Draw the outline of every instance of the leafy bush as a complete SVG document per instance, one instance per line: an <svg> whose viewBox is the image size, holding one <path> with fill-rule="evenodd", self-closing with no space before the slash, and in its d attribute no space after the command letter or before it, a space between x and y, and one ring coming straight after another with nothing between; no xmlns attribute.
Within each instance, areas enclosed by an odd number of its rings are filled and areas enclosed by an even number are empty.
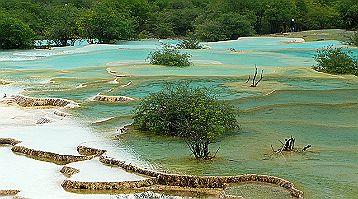
<svg viewBox="0 0 358 199"><path fill-rule="evenodd" d="M8 17L3 17L5 18L0 19L0 49L24 49L33 47L34 41L34 33L30 27L28 25L17 19Z"/></svg>
<svg viewBox="0 0 358 199"><path fill-rule="evenodd" d="M318 63L318 64L313 66L313 68L317 71L333 74L349 74L358 75L358 62L356 57L355 59L351 51L346 52L340 47L337 48L332 46L328 46L328 47L321 49L317 50L317 54L314 57L315 61L319 62Z"/></svg>
<svg viewBox="0 0 358 199"><path fill-rule="evenodd" d="M348 36L346 43L349 45L358 46L358 31L355 31L352 35Z"/></svg>
<svg viewBox="0 0 358 199"><path fill-rule="evenodd" d="M178 48L187 49L202 49L203 47L198 40L190 38L186 40L181 41L183 42L178 45L180 47Z"/></svg>
<svg viewBox="0 0 358 199"><path fill-rule="evenodd" d="M150 95L141 101L140 105L136 108L136 112L134 118L134 126L138 129L153 132L157 134L177 136L184 138L192 153L199 159L210 159L209 144L213 142L221 135L225 133L234 131L238 129L238 124L236 119L237 113L232 107L222 102L218 101L212 96L208 90L200 88L190 88L188 84L181 84L175 87L169 85L159 92Z"/></svg>
<svg viewBox="0 0 358 199"><path fill-rule="evenodd" d="M147 58L150 62L151 64L158 65L172 66L183 67L190 66L191 64L190 57L192 56L187 53L180 53L178 49L175 47L168 44L163 45L163 49L159 49L155 51L150 53Z"/></svg>

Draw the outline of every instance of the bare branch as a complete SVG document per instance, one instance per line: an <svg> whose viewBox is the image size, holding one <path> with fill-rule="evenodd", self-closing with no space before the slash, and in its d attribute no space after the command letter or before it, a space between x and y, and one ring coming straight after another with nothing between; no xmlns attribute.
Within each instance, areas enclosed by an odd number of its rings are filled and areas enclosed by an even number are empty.
<svg viewBox="0 0 358 199"><path fill-rule="evenodd" d="M257 74L257 69L258 71L256 64L255 65L255 73L252 81L254 82L252 83L251 87L255 87L255 81Z"/></svg>
<svg viewBox="0 0 358 199"><path fill-rule="evenodd" d="M272 151L274 152L278 152L276 151L275 151L272 145L271 144Z"/></svg>
<svg viewBox="0 0 358 199"><path fill-rule="evenodd" d="M259 82L263 79L263 72L264 70L262 68L261 75L260 79L256 82L255 87L257 86Z"/></svg>
<svg viewBox="0 0 358 199"><path fill-rule="evenodd" d="M281 140L277 140L283 145L285 145Z"/></svg>
<svg viewBox="0 0 358 199"><path fill-rule="evenodd" d="M190 150L193 154L195 154L194 151L193 147L192 147L186 139L184 139Z"/></svg>
<svg viewBox="0 0 358 199"><path fill-rule="evenodd" d="M307 149L311 147L311 145L309 145L305 146L302 150L302 151L306 151Z"/></svg>
<svg viewBox="0 0 358 199"><path fill-rule="evenodd" d="M244 83L248 83L250 80L251 77L250 74L246 82Z"/></svg>
<svg viewBox="0 0 358 199"><path fill-rule="evenodd" d="M213 157L216 157L217 154L220 148L220 146L216 151Z"/></svg>

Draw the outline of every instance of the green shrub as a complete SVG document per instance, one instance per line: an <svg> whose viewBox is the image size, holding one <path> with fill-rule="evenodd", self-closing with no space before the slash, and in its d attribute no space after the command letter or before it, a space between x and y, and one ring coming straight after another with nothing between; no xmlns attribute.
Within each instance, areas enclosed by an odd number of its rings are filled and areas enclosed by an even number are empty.
<svg viewBox="0 0 358 199"><path fill-rule="evenodd" d="M183 40L182 43L178 44L179 48L186 49L202 49L203 47L198 40L190 38L189 39Z"/></svg>
<svg viewBox="0 0 358 199"><path fill-rule="evenodd" d="M218 101L212 96L208 90L200 88L190 88L188 84L181 84L178 86L168 86L159 92L150 95L141 101L139 106L136 109L133 125L140 130L153 132L162 135L169 135L182 137L185 140L191 151L197 159L210 159L209 144L213 142L221 135L228 132L232 132L238 129L237 119L236 121L237 112L230 106L222 102Z"/></svg>
<svg viewBox="0 0 358 199"><path fill-rule="evenodd" d="M332 46L328 46L328 47L321 49L317 50L317 54L314 57L315 61L318 61L317 65L314 65L313 68L317 71L333 74L349 74L358 75L358 67L357 58L354 58L354 57L351 51L346 52L340 47L337 48Z"/></svg>
<svg viewBox="0 0 358 199"><path fill-rule="evenodd" d="M190 57L192 56L187 53L180 53L178 49L175 47L168 45L170 44L164 44L163 49L159 49L155 51L150 53L147 58L148 60L149 58L150 63L156 65L161 65L170 66L183 67L190 66L191 64Z"/></svg>
<svg viewBox="0 0 358 199"><path fill-rule="evenodd" d="M346 43L349 45L358 46L358 31L355 31L353 34L348 36L347 39Z"/></svg>

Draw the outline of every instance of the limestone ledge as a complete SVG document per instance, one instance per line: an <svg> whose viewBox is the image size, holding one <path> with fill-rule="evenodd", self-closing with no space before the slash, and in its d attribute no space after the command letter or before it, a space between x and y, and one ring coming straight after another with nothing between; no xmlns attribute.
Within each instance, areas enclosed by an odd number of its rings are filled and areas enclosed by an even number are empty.
<svg viewBox="0 0 358 199"><path fill-rule="evenodd" d="M155 178L150 178L145 180L133 181L113 182L84 182L76 181L66 180L62 183L62 187L66 189L76 189L97 190L126 190L135 188L148 187L157 184L157 179Z"/></svg>
<svg viewBox="0 0 358 199"><path fill-rule="evenodd" d="M224 195L224 197L222 198L229 199L243 199L245 198L241 196L229 195Z"/></svg>
<svg viewBox="0 0 358 199"><path fill-rule="evenodd" d="M128 97L124 96L111 96L101 95L97 95L92 99L96 101L111 102L128 102L135 101L135 99L133 98Z"/></svg>
<svg viewBox="0 0 358 199"><path fill-rule="evenodd" d="M226 188L227 184L235 183L254 182L261 182L274 184L289 190L292 196L299 198L303 198L303 192L295 188L294 184L284 179L272 176L252 174L248 174L236 176L199 176L171 174L155 171L129 164L128 163L101 155L107 151L83 146L78 146L77 150L83 156L65 155L61 155L54 153L30 149L23 146L13 146L12 149L13 152L22 154L35 159L43 160L63 165L73 162L88 160L96 156L100 156L99 161L104 164L112 166L117 166L127 171L150 177L146 179L137 181L111 182L85 182L66 180L62 183L62 187L67 190L112 191L135 191L158 190L158 186L163 191L171 192L180 190L185 192L208 195L215 195L215 198L241 198L243 197L226 195L223 193L218 194L217 189L222 191ZM74 174L79 172L79 170L64 166L60 172L69 177ZM0 138L0 142L4 143L8 143L16 145L19 141L9 138ZM8 193L4 191L0 193L4 193ZM10 191L9 193L15 193Z"/></svg>
<svg viewBox="0 0 358 199"><path fill-rule="evenodd" d="M0 78L0 85L4 85L12 83L10 82L5 80L1 80Z"/></svg>
<svg viewBox="0 0 358 199"><path fill-rule="evenodd" d="M89 147L83 146L79 146L78 145L77 150L80 155L89 156L99 156L105 153L107 151L105 150L97 149Z"/></svg>
<svg viewBox="0 0 358 199"><path fill-rule="evenodd" d="M71 114L67 113L57 110L54 111L54 115L56 115L62 117L71 116Z"/></svg>
<svg viewBox="0 0 358 199"><path fill-rule="evenodd" d="M12 138L0 138L0 145L10 145L14 146L19 143L20 143L22 142Z"/></svg>
<svg viewBox="0 0 358 199"><path fill-rule="evenodd" d="M37 98L29 97L21 95L13 95L6 100L9 102L13 102L19 105L19 106L26 107L44 106L59 107L71 108L75 108L79 107L79 104L71 100L64 99L60 98Z"/></svg>
<svg viewBox="0 0 358 199"><path fill-rule="evenodd" d="M226 195L222 189L202 188L196 188L184 187L172 186L158 185L155 178L139 181L113 182L85 182L66 180L62 183L62 187L67 191L74 192L83 193L83 190L86 190L86 193L91 194L91 193L96 194L100 193L105 194L119 194L140 193L148 191L152 192L161 193L186 197L210 198L229 199L243 199L243 197L239 196Z"/></svg>
<svg viewBox="0 0 358 199"><path fill-rule="evenodd" d="M49 123L52 121L50 119L43 117L41 117L41 118L37 120L36 124L44 124Z"/></svg>
<svg viewBox="0 0 358 199"><path fill-rule="evenodd" d="M20 190L0 190L0 196L14 196L20 192Z"/></svg>
<svg viewBox="0 0 358 199"><path fill-rule="evenodd" d="M29 157L32 158L50 162L61 165L64 165L69 163L81 161L88 160L93 158L93 156L84 156L66 155L62 155L50 152L48 152L37 150L27 148L23 146L13 146L11 150L15 153L19 153Z"/></svg>
<svg viewBox="0 0 358 199"><path fill-rule="evenodd" d="M125 162L102 156L101 155L99 161L105 164L114 166L118 166L124 169L124 170L148 176L155 177L159 185L176 186L184 187L201 188L225 188L227 184L233 183L254 182L261 182L273 184L277 185L281 187L285 188L290 191L291 195L298 198L303 198L303 192L295 188L294 184L284 179L272 176L252 174L248 174L236 176L195 176L187 175L169 174L150 170L141 168L137 166L125 163Z"/></svg>
<svg viewBox="0 0 358 199"><path fill-rule="evenodd" d="M80 170L70 167L66 166L64 166L60 171L63 175L69 178L70 177L75 174L80 172Z"/></svg>

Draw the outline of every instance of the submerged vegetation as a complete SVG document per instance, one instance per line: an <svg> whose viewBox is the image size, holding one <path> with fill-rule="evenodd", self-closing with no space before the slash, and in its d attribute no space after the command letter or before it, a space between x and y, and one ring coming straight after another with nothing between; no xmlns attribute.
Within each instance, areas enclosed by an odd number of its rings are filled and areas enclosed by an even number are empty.
<svg viewBox="0 0 358 199"><path fill-rule="evenodd" d="M119 40L127 40L139 38L165 38L176 37L183 38L192 35L203 41L211 41L226 40L256 34L264 34L317 29L338 28L353 29L358 27L357 5L356 0L335 0L331 1L313 0L242 0L238 1L224 0L152 0L125 0L121 1L107 0L55 0L51 1L37 0L0 0L0 19L14 18L21 21L33 31L37 40L48 40L56 45L61 46L71 45L77 39L86 39L91 43L113 43ZM294 17L295 23L289 24ZM11 46L11 48L19 48L19 46ZM32 34L28 31L22 34ZM7 38L11 35L3 35Z"/></svg>
<svg viewBox="0 0 358 199"><path fill-rule="evenodd" d="M170 44L164 44L163 49L159 49L150 53L147 58L150 62L151 64L156 65L161 65L175 67L186 67L191 65L191 63L190 59L191 55L187 53L180 53L178 49L174 46L168 45Z"/></svg>
<svg viewBox="0 0 358 199"><path fill-rule="evenodd" d="M358 76L358 61L356 57L354 57L352 52L350 51L344 51L341 47L337 47L329 46L327 47L322 49L318 49L316 54L314 58L318 64L312 67L317 71L333 74L352 74Z"/></svg>
<svg viewBox="0 0 358 199"><path fill-rule="evenodd" d="M142 100L136 111L134 119L134 126L140 130L153 132L162 135L168 135L182 137L186 142L191 151L197 159L208 159L212 156L209 150L209 144L213 143L219 136L225 133L232 132L238 129L238 124L236 119L237 113L232 107L222 102L218 101L212 96L208 90L200 88L191 88L186 84L181 84L177 86L169 86L157 93L152 94Z"/></svg>

